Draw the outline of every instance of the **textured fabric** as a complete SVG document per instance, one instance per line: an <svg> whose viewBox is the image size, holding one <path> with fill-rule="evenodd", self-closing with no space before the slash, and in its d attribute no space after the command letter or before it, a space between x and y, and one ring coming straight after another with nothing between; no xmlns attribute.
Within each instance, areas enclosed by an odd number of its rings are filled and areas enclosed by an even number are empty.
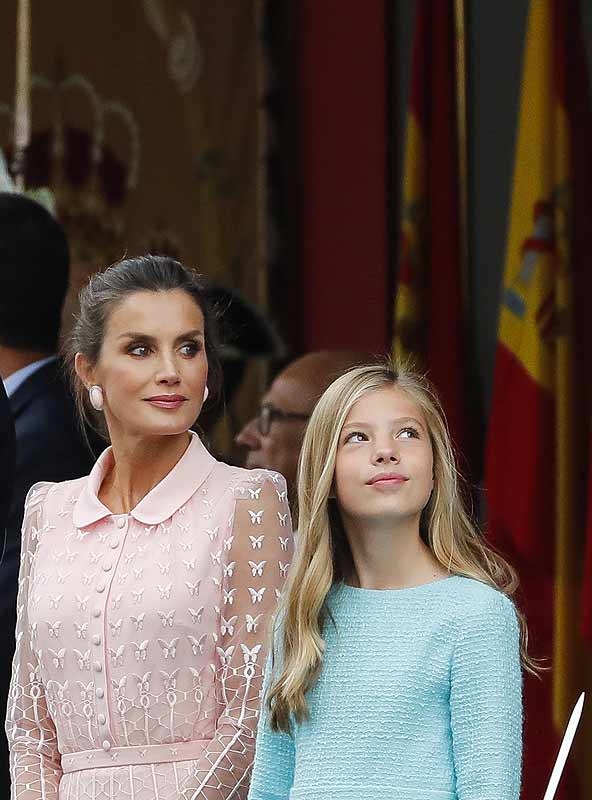
<svg viewBox="0 0 592 800"><path fill-rule="evenodd" d="M58 356L52 355L29 364L13 373L3 381L5 390L8 397L12 396L23 383L31 376L45 365L58 360Z"/></svg>
<svg viewBox="0 0 592 800"><path fill-rule="evenodd" d="M519 800L522 723L518 621L511 601L497 591L471 579L455 576L411 589L382 591L358 589L338 584L332 589L327 602L335 623L328 619L325 629L326 654L321 675L307 696L311 719L293 728L293 735L271 732L263 706L249 800L369 800Z"/></svg>
<svg viewBox="0 0 592 800"><path fill-rule="evenodd" d="M275 472L242 470L216 462L195 435L179 463L129 514L111 515L96 495L113 456L108 449L87 478L59 484L37 484L28 495L24 524L18 608L17 642L7 720L14 799L21 800L217 800L246 797L248 776L252 761L265 655L266 629L291 560L292 540L284 479Z"/></svg>

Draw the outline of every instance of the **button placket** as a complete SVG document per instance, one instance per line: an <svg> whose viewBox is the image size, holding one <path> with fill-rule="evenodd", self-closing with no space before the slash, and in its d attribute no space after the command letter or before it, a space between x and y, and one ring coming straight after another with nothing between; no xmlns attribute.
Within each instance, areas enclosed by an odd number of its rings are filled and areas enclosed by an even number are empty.
<svg viewBox="0 0 592 800"><path fill-rule="evenodd" d="M129 517L118 516L105 522L111 527L110 536L103 539L103 557L100 571L97 576L95 587L95 602L92 612L91 625L92 629L91 638L95 659L92 667L95 681L96 717L102 749L108 752L114 743L110 740L108 701L108 680L107 643L108 607L111 585L116 573L118 563L126 537Z"/></svg>

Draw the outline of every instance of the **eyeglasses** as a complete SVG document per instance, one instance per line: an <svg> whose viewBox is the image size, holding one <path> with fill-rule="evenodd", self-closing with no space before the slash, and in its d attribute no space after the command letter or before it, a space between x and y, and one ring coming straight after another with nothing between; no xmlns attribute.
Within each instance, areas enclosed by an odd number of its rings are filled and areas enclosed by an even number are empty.
<svg viewBox="0 0 592 800"><path fill-rule="evenodd" d="M271 425L274 420L288 420L290 419L306 421L311 417L308 414L286 411L267 404L261 406L257 419L257 426L259 433L263 436L267 436L270 431Z"/></svg>

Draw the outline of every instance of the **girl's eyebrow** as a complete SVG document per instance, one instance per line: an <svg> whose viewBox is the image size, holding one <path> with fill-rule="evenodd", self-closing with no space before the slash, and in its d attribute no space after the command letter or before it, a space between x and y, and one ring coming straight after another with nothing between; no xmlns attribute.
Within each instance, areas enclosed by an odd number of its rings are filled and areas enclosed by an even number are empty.
<svg viewBox="0 0 592 800"><path fill-rule="evenodd" d="M424 425L420 421L415 418L411 417L404 417L402 418L398 418L391 421L392 426L396 426L401 424L412 423L416 425L425 430ZM361 422L357 422L353 421L343 426L343 430L355 427L356 428L371 428L373 423Z"/></svg>
<svg viewBox="0 0 592 800"><path fill-rule="evenodd" d="M118 339L124 338L139 339L153 343L156 342L156 338L145 333L130 331L119 335ZM184 333L175 338L175 343L193 337L203 337L203 332L199 329L195 329Z"/></svg>

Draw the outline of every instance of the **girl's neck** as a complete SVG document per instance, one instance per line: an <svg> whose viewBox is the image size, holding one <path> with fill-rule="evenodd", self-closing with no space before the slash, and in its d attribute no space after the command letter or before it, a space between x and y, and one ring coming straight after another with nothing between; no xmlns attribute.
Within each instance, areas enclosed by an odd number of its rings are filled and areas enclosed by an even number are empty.
<svg viewBox="0 0 592 800"><path fill-rule="evenodd" d="M349 582L362 588L373 589L397 589L413 587L445 577L449 574L439 563L432 552L421 538L419 530L419 519L414 518L387 525L382 521L376 526L366 521L354 523L344 521L346 532L353 558L354 574Z"/></svg>
<svg viewBox="0 0 592 800"><path fill-rule="evenodd" d="M112 468L103 480L98 494L100 501L114 513L129 513L176 465L192 440L188 431L178 435L136 438L128 437L116 437L112 442L112 448L114 463Z"/></svg>

